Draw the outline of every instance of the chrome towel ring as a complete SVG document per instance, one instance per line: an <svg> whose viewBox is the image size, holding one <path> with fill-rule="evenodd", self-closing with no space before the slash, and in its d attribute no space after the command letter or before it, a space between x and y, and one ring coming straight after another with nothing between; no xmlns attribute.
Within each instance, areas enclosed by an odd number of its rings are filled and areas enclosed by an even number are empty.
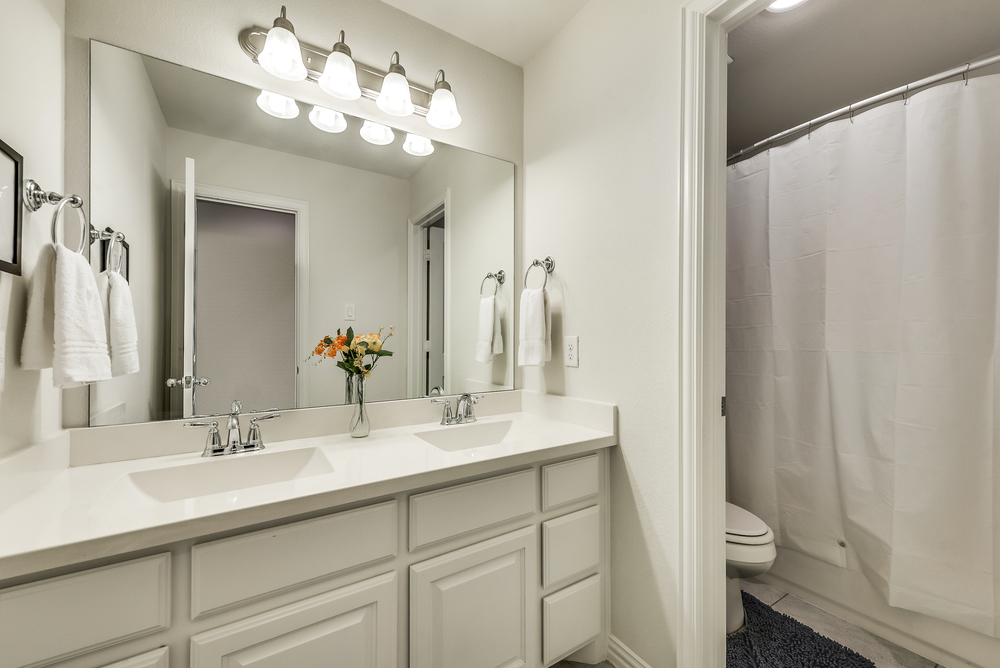
<svg viewBox="0 0 1000 668"><path fill-rule="evenodd" d="M483 290L486 280L493 278L495 284L494 297L498 292L499 286L504 284L505 280L505 274L504 270L500 270L494 274L495 273L488 273L481 282L480 295L482 299L484 297Z"/></svg>
<svg viewBox="0 0 1000 668"><path fill-rule="evenodd" d="M51 229L51 236L53 244L58 243L57 236L57 226L62 212L67 203L77 210L81 220L81 226L80 237L78 247L75 252L81 254L86 247L86 240L89 235L90 227L83 205L83 199L75 195L71 195L60 199L53 215ZM64 226L64 240L66 235Z"/></svg>
<svg viewBox="0 0 1000 668"><path fill-rule="evenodd" d="M121 274L121 268L124 258L124 252L119 253L118 262L117 267L113 268L112 267L113 250L116 242L120 243L125 241L125 235L121 232L115 232L109 241L106 256L105 267L108 272L114 271Z"/></svg>
<svg viewBox="0 0 1000 668"><path fill-rule="evenodd" d="M525 272L524 285L525 289L527 289L527 282L530 271L533 267L541 267L545 270L543 288L544 290L547 285L547 276L554 271L555 262L552 256L545 256L547 257L543 260L534 259Z"/></svg>

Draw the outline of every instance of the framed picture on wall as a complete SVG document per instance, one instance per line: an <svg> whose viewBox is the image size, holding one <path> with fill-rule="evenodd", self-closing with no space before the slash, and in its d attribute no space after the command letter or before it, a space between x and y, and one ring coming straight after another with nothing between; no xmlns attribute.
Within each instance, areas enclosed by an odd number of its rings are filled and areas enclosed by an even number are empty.
<svg viewBox="0 0 1000 668"><path fill-rule="evenodd" d="M114 252L111 261L111 265L129 282L129 245L127 241L115 242ZM102 239L101 244L100 272L108 269L108 258L107 253L110 240ZM109 227L104 230L114 235L114 230Z"/></svg>
<svg viewBox="0 0 1000 668"><path fill-rule="evenodd" d="M22 201L23 157L5 143L0 140L0 271L21 276L22 228Z"/></svg>

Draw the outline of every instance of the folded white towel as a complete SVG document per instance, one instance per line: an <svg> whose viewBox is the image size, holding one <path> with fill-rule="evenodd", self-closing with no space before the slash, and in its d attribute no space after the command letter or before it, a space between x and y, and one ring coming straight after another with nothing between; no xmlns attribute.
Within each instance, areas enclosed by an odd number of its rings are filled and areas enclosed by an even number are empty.
<svg viewBox="0 0 1000 668"><path fill-rule="evenodd" d="M502 329L498 303L495 294L481 299L479 315L479 332L476 351L476 360L484 363L492 361L493 355L503 353Z"/></svg>
<svg viewBox="0 0 1000 668"><path fill-rule="evenodd" d="M102 302L90 263L81 255L60 244L56 245L54 301L54 334L55 348L53 362L53 379L57 388L111 379L111 368Z"/></svg>
<svg viewBox="0 0 1000 668"><path fill-rule="evenodd" d="M544 366L545 362L551 361L551 316L547 296L543 288L524 289L521 296L520 309L518 360L518 366Z"/></svg>
<svg viewBox="0 0 1000 668"><path fill-rule="evenodd" d="M56 250L53 245L47 244L40 251L31 281L29 293L26 323L21 352L21 367L27 370L39 370L53 367L54 344L54 299Z"/></svg>
<svg viewBox="0 0 1000 668"><path fill-rule="evenodd" d="M113 376L122 376L139 372L138 339L132 297L129 284L120 273L112 271L109 275L108 322L108 330L111 355L111 368Z"/></svg>

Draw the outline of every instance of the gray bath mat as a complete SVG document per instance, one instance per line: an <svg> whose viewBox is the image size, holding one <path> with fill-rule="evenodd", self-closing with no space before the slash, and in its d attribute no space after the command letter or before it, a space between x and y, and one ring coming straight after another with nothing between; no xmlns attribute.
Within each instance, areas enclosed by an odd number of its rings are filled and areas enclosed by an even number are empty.
<svg viewBox="0 0 1000 668"><path fill-rule="evenodd" d="M727 638L727 668L876 668L874 663L852 650L817 633L803 624L771 608L745 592L741 591L746 615L746 624L743 629Z"/></svg>

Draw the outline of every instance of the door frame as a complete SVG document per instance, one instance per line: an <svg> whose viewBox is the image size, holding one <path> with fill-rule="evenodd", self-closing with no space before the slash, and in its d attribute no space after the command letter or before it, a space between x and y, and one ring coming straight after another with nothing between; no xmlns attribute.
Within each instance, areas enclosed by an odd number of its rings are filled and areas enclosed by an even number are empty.
<svg viewBox="0 0 1000 668"><path fill-rule="evenodd" d="M310 342L309 285L309 202L259 193L203 184L195 182L195 200L201 199L222 203L294 214L295 218L295 300L296 316L295 320L296 392L296 408L307 407L309 400L309 372L312 366L304 363L305 355L315 347L315 341ZM171 206L171 224L173 230L184 229L184 207ZM175 195L172 201L177 202L176 194L184 192L185 185L183 181L171 180L171 190ZM173 246L175 252L184 250L183 239L179 248L175 238ZM172 345L171 349L176 353L176 346ZM182 251L179 257L186 257Z"/></svg>
<svg viewBox="0 0 1000 668"><path fill-rule="evenodd" d="M726 33L762 10L774 0L689 0L682 8L682 51L680 191L680 251L679 274L681 290L679 387L681 400L679 427L681 478L681 518L679 631L678 666L725 667L725 423L720 404L725 392L725 328L727 65Z"/></svg>
<svg viewBox="0 0 1000 668"><path fill-rule="evenodd" d="M433 212L443 206L445 223L444 230L444 320L445 342L443 353L445 374L443 395L450 394L450 367L449 340L451 305L451 229L449 225L451 218L450 188L446 188L443 192L408 217L408 340L407 380L408 397L422 397L421 389L424 385L425 367L423 363L423 339L419 334L422 313L426 310L426 275L421 271L424 249L421 244L426 227L433 221L430 217Z"/></svg>

